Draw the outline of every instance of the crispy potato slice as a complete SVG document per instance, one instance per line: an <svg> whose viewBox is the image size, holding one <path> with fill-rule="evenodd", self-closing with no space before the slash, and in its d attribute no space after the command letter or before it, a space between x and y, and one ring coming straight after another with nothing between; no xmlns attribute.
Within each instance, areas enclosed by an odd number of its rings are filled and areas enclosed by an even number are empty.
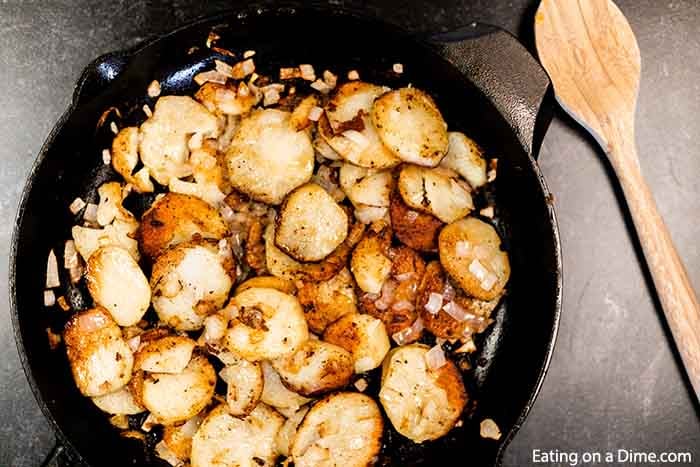
<svg viewBox="0 0 700 467"><path fill-rule="evenodd" d="M491 225L473 217L469 217L455 222L446 226L441 232L439 238L439 247L440 261L447 272L459 285L466 294L482 300L493 300L501 294L510 276L510 266L507 253L501 250L501 240L497 232Z"/></svg>
<svg viewBox="0 0 700 467"><path fill-rule="evenodd" d="M101 247L106 246L113 246L125 249L137 262L140 258L138 243L133 237L139 226L138 222L115 219L113 223L99 229L80 226L73 226L71 232L77 250L85 261L88 261L91 255Z"/></svg>
<svg viewBox="0 0 700 467"><path fill-rule="evenodd" d="M351 354L341 347L317 340L312 339L307 341L294 353L274 360L271 363L280 376L287 387L305 396L313 396L346 386L349 382L353 373L353 360Z"/></svg>
<svg viewBox="0 0 700 467"><path fill-rule="evenodd" d="M150 174L149 169L145 166L135 173L134 170L139 160L138 150L139 140L139 127L126 127L119 131L112 142L111 163L114 169L123 177L126 182L131 184L135 190L141 193L154 192L154 186L150 178Z"/></svg>
<svg viewBox="0 0 700 467"><path fill-rule="evenodd" d="M442 169L428 169L412 165L404 166L399 175L398 188L405 203L415 209L430 213L445 223L452 222L467 215L474 207L469 189L449 171Z"/></svg>
<svg viewBox="0 0 700 467"><path fill-rule="evenodd" d="M191 359L192 353L196 344L195 341L185 336L172 335L154 339L143 342L134 356L134 369L158 373L179 373L183 371Z"/></svg>
<svg viewBox="0 0 700 467"><path fill-rule="evenodd" d="M388 247L390 242L391 232L387 229L377 234L370 232L358 243L352 254L351 261L351 270L358 285L365 292L376 294L380 293L385 280L387 279L391 271L392 263L388 256Z"/></svg>
<svg viewBox="0 0 700 467"><path fill-rule="evenodd" d="M314 153L309 135L302 131L297 132L290 124L290 113L274 109L255 110L247 117L243 119L226 154L226 159L231 184L238 190L247 194L256 200L270 204L280 204L289 192L309 181L312 175L314 164Z"/></svg>
<svg viewBox="0 0 700 467"><path fill-rule="evenodd" d="M226 346L231 351L236 353L249 360L254 361L276 358L294 353L308 338L308 329L301 306L294 296L269 288L250 288L236 295L230 302L238 311L237 316L233 319L225 337Z"/></svg>
<svg viewBox="0 0 700 467"><path fill-rule="evenodd" d="M262 369L260 363L256 362L250 362L242 358L236 358L234 362L229 362L227 365L219 374L223 380L227 383L227 391L226 400L231 414L237 416L242 416L247 415L253 410L260 400L262 394L264 381Z"/></svg>
<svg viewBox="0 0 700 467"><path fill-rule="evenodd" d="M212 241L195 240L177 245L158 257L153 267L151 278L151 286L153 290L153 305L161 321L179 331L190 331L200 329L203 325L205 318L223 307L233 283L235 275L235 266L232 258L220 255L216 244Z"/></svg>
<svg viewBox="0 0 700 467"><path fill-rule="evenodd" d="M264 380L263 391L260 399L266 404L280 411L295 411L312 400L288 389L283 383L280 376L268 361L263 361L261 364Z"/></svg>
<svg viewBox="0 0 700 467"><path fill-rule="evenodd" d="M237 287L234 294L238 294L250 288L272 288L291 295L296 295L297 289L293 281L273 276L258 276L246 280Z"/></svg>
<svg viewBox="0 0 700 467"><path fill-rule="evenodd" d="M355 207L363 205L377 207L389 207L390 195L394 185L394 181L390 171L386 170L378 171L356 166L345 162L341 167L339 173L339 182L342 189Z"/></svg>
<svg viewBox="0 0 700 467"><path fill-rule="evenodd" d="M213 397L216 381L216 372L205 356L194 355L183 372L177 374L155 373L143 373L142 386L138 392L142 402L160 424L169 425L184 421L194 416L207 406Z"/></svg>
<svg viewBox="0 0 700 467"><path fill-rule="evenodd" d="M420 344L412 344L392 350L384 363L379 398L384 410L395 429L404 436L418 443L439 438L445 435L453 428L466 404L467 396L460 374L456 366L450 361L436 370L429 370L425 358L430 347Z"/></svg>
<svg viewBox="0 0 700 467"><path fill-rule="evenodd" d="M118 390L104 395L93 397L92 398L93 403L101 410L107 413L115 415L132 415L141 413L146 410L139 403L138 405L127 385Z"/></svg>
<svg viewBox="0 0 700 467"><path fill-rule="evenodd" d="M133 356L131 350L122 336L121 331L106 309L99 307L77 313L70 318L65 326L64 337L68 358L76 385L83 395L90 397L102 396L117 391L125 386L131 378L133 365Z"/></svg>
<svg viewBox="0 0 700 467"><path fill-rule="evenodd" d="M329 395L314 405L304 418L293 441L291 450L295 467L331 467L335 466L352 467L365 467L373 464L380 450L383 427L383 420L377 404L369 397L363 394L346 392Z"/></svg>
<svg viewBox="0 0 700 467"><path fill-rule="evenodd" d="M390 212L391 224L392 229L396 237L404 244L409 247L420 251L431 252L437 251L439 230L445 225L441 221L432 215L413 209L406 205L398 191L394 191L391 196Z"/></svg>
<svg viewBox="0 0 700 467"><path fill-rule="evenodd" d="M192 440L191 467L229 467L233 466L248 467L273 466L277 455L275 448L275 439L284 422L284 418L274 410L262 404L258 404L254 410L245 418L234 417L228 412L228 408L222 404L211 411L202 423Z"/></svg>
<svg viewBox="0 0 700 467"><path fill-rule="evenodd" d="M367 314L349 314L342 317L330 325L326 330L323 336L324 341L343 347L353 355L355 373L362 373L379 367L390 348L390 341L384 325L382 321Z"/></svg>
<svg viewBox="0 0 700 467"><path fill-rule="evenodd" d="M114 320L121 326L130 326L136 324L142 318L149 306L151 298L151 291L146 278L138 264L126 250L115 246L104 246L91 255L87 263L87 286L90 294L97 304L102 306L109 311Z"/></svg>
<svg viewBox="0 0 700 467"><path fill-rule="evenodd" d="M241 82L237 88L230 85L225 85L217 83L207 82L199 88L195 95L195 99L205 106L209 111L218 115L223 114L225 115L236 116L242 115L250 111L261 99L261 93L252 92L246 84Z"/></svg>
<svg viewBox="0 0 700 467"><path fill-rule="evenodd" d="M483 150L472 140L462 133L458 132L448 132L449 147L448 152L441 162L439 166L453 170L461 175L469 184L473 189L477 189L487 183L486 165L486 161L483 157Z"/></svg>
<svg viewBox="0 0 700 467"><path fill-rule="evenodd" d="M137 232L137 236L140 247L144 254L154 259L170 247L191 240L195 233L206 239L214 239L219 240L228 235L228 228L219 214L215 209L204 201L194 196L175 193L167 193L161 198L155 201L148 211L142 216L141 224Z"/></svg>
<svg viewBox="0 0 700 467"><path fill-rule="evenodd" d="M358 81L346 83L338 87L334 95L326 106L326 115L322 116L318 125L319 133L332 149L344 159L358 166L381 169L393 167L399 164L400 160L383 145L371 120L370 114L374 100L386 91L386 88Z"/></svg>
<svg viewBox="0 0 700 467"><path fill-rule="evenodd" d="M302 305L309 328L316 333L322 333L330 323L345 315L357 312L357 299L355 291L353 277L348 269L344 268L337 274L327 281L315 282L316 281L303 282L299 289L297 297Z"/></svg>
<svg viewBox="0 0 700 467"><path fill-rule="evenodd" d="M163 96L158 99L152 116L141 125L139 151L143 163L155 180L162 185L167 186L172 178L180 178L192 174L191 167L186 163L189 155L188 141L193 134L199 134L206 138L216 138L219 133L217 118L202 105L190 97L186 96Z"/></svg>
<svg viewBox="0 0 700 467"><path fill-rule="evenodd" d="M164 427L162 440L155 447L156 453L163 459L168 461L172 460L171 465L178 465L187 461L190 457L192 443L192 439L202 422L204 418L201 413L191 418L181 425L173 425Z"/></svg>
<svg viewBox="0 0 700 467"><path fill-rule="evenodd" d="M402 88L387 93L376 100L372 108L372 121L382 142L396 156L403 161L423 166L436 167L448 151L448 144L447 125L431 97L421 90L414 88Z"/></svg>
<svg viewBox="0 0 700 467"><path fill-rule="evenodd" d="M302 274L303 265L278 248L275 244L275 228L274 223L270 223L266 228L264 235L265 245L265 259L268 272L274 276L284 280L294 280Z"/></svg>
<svg viewBox="0 0 700 467"><path fill-rule="evenodd" d="M293 412L289 418L285 422L276 437L275 444L276 449L282 456L289 456L291 453L292 444L297 432L297 430L303 419L308 412L310 407L308 406L304 406Z"/></svg>
<svg viewBox="0 0 700 467"><path fill-rule="evenodd" d="M337 248L346 239L348 232L348 216L333 198L320 186L314 183L309 183L294 190L285 200L280 210L280 214L277 218L275 244L282 250L295 259L301 261L320 261Z"/></svg>

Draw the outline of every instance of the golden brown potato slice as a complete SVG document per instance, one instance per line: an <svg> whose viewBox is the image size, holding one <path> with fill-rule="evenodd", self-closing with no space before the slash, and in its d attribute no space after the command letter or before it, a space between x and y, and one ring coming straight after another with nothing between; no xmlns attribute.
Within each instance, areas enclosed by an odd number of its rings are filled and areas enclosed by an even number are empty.
<svg viewBox="0 0 700 467"><path fill-rule="evenodd" d="M300 304L294 296L269 288L250 288L236 295L230 303L237 311L237 315L232 321L225 337L226 346L231 351L249 360L254 361L277 358L294 353L308 338L308 328Z"/></svg>
<svg viewBox="0 0 700 467"><path fill-rule="evenodd" d="M275 447L275 439L284 422L284 417L263 404L258 404L254 410L245 418L234 417L228 411L227 406L222 404L211 411L202 423L192 440L191 467L273 467L277 454Z"/></svg>
<svg viewBox="0 0 700 467"><path fill-rule="evenodd" d="M296 295L297 291L295 284L292 281L273 276L258 276L246 280L237 287L234 294L238 294L250 288L272 288L291 295Z"/></svg>
<svg viewBox="0 0 700 467"><path fill-rule="evenodd" d="M250 111L252 107L258 103L261 98L261 94L252 92L246 84L241 82L237 87L216 83L208 82L201 86L195 95L195 98L206 107L209 111L218 115L223 114L233 116L237 116L242 115Z"/></svg>
<svg viewBox="0 0 700 467"><path fill-rule="evenodd" d="M394 181L390 171L387 170L379 171L356 166L345 162L341 167L339 173L339 178L340 186L355 207L364 205L378 207L385 207L389 206L389 198L394 185Z"/></svg>
<svg viewBox="0 0 700 467"><path fill-rule="evenodd" d="M387 93L376 100L372 108L372 120L382 142L396 156L406 162L424 166L436 167L445 155L448 149L447 125L431 97L421 90L414 88L402 88Z"/></svg>
<svg viewBox="0 0 700 467"><path fill-rule="evenodd" d="M437 251L439 230L445 225L433 215L413 209L406 205L398 191L394 191L391 196L390 209L391 227L396 237L404 244L409 247L420 251L431 252Z"/></svg>
<svg viewBox="0 0 700 467"><path fill-rule="evenodd" d="M293 441L291 451L295 467L329 467L333 466L354 467L366 467L374 463L380 450L383 425L382 416L374 400L364 394L347 392L329 395L314 405L304 418Z"/></svg>
<svg viewBox="0 0 700 467"><path fill-rule="evenodd" d="M146 341L142 340L142 344L134 356L134 369L158 373L179 373L183 371L191 359L192 353L196 344L195 341L185 336L172 335Z"/></svg>
<svg viewBox="0 0 700 467"><path fill-rule="evenodd" d="M172 178L181 178L191 174L191 169L187 163L189 153L188 142L193 134L198 134L205 138L216 138L219 133L219 127L216 116L208 111L204 106L187 96L163 96L158 99L152 116L140 126L140 139L139 152L143 163L155 180L162 185L167 186Z"/></svg>
<svg viewBox="0 0 700 467"><path fill-rule="evenodd" d="M322 333L330 323L347 314L357 312L357 299L352 276L349 269L345 268L329 280L318 282L313 281L303 282L299 289L297 297L302 305L309 328L316 333Z"/></svg>
<svg viewBox="0 0 700 467"><path fill-rule="evenodd" d="M260 400L262 394L264 381L262 369L260 363L256 362L250 362L242 358L236 358L234 362L229 362L227 365L219 374L223 380L227 383L227 391L226 400L231 414L237 416L242 416L247 415L253 410Z"/></svg>
<svg viewBox="0 0 700 467"><path fill-rule="evenodd" d="M501 294L510 276L510 266L507 253L501 250L501 240L497 232L491 225L473 217L469 217L455 222L446 226L441 232L439 238L439 244L440 262L451 277L456 281L466 294L482 300L492 300Z"/></svg>
<svg viewBox="0 0 700 467"><path fill-rule="evenodd" d="M184 421L194 416L207 406L213 397L216 380L216 372L205 356L194 355L183 372L177 374L155 373L144 373L141 388L137 391L143 404L151 413L159 424L170 425Z"/></svg>
<svg viewBox="0 0 700 467"><path fill-rule="evenodd" d="M95 302L108 310L115 321L121 326L130 326L136 324L142 318L149 306L151 298L151 290L147 280L138 264L126 250L115 246L105 246L93 253L88 260L86 277L88 289Z"/></svg>
<svg viewBox="0 0 700 467"><path fill-rule="evenodd" d="M126 182L131 184L135 190L141 193L150 192L154 192L154 186L150 178L149 169L145 166L135 173L133 172L139 160L138 150L139 138L139 131L138 127L125 127L115 137L112 143L111 163L114 169L123 177Z"/></svg>
<svg viewBox="0 0 700 467"><path fill-rule="evenodd" d="M140 247L144 254L154 259L169 247L188 241L196 234L206 239L214 239L219 240L228 235L228 228L216 209L197 197L174 193L167 193L161 198L155 201L149 210L144 213L137 235Z"/></svg>
<svg viewBox="0 0 700 467"><path fill-rule="evenodd" d="M138 405L127 385L118 390L101 396L97 396L92 398L93 403L104 412L115 415L132 415L141 413L146 410L139 403Z"/></svg>
<svg viewBox="0 0 700 467"><path fill-rule="evenodd" d="M241 121L226 155L230 181L236 189L249 195L256 200L270 204L280 204L289 192L309 181L312 175L314 163L314 152L308 132L294 130L290 123L290 113L273 109L255 110Z"/></svg>
<svg viewBox="0 0 700 467"><path fill-rule="evenodd" d="M178 330L189 331L200 329L206 317L222 308L227 299L235 277L235 265L232 258L220 255L216 242L203 240L195 240L174 246L158 257L153 267L151 278L151 285L153 292L153 305L161 321Z"/></svg>
<svg viewBox="0 0 700 467"><path fill-rule="evenodd" d="M313 396L346 386L349 382L353 373L353 360L351 354L341 347L317 340L312 339L307 341L294 353L274 360L271 363L280 376L287 387L304 396Z"/></svg>
<svg viewBox="0 0 700 467"><path fill-rule="evenodd" d="M334 95L326 106L326 114L319 121L318 129L321 136L329 145L336 152L345 160L359 166L378 169L394 167L401 161L383 145L371 120L370 114L374 100L386 91L386 88L363 82L356 81L346 83L338 87Z"/></svg>
<svg viewBox="0 0 700 467"><path fill-rule="evenodd" d="M379 399L391 423L399 433L417 443L435 439L445 435L453 428L466 404L467 396L460 374L456 366L449 360L439 368L432 370L427 366L426 357L430 347L420 344L412 344L393 349L384 363Z"/></svg>
<svg viewBox="0 0 700 467"><path fill-rule="evenodd" d="M110 315L106 309L99 307L74 314L65 325L64 340L66 345L68 358L76 385L83 395L90 397L101 396L114 392L124 387L130 381L133 365L133 356L131 350L122 336L120 328Z"/></svg>
<svg viewBox="0 0 700 467"><path fill-rule="evenodd" d="M314 183L309 183L296 189L286 198L277 218L275 244L281 249L296 260L310 262L322 260L338 247L346 239L348 232L348 218L346 213L322 187Z"/></svg>
<svg viewBox="0 0 700 467"><path fill-rule="evenodd" d="M294 412L304 405L311 401L311 399L304 397L299 394L288 389L283 383L279 375L269 362L263 361L261 365L264 378L263 393L262 391L261 399L264 403L282 412Z"/></svg>
<svg viewBox="0 0 700 467"><path fill-rule="evenodd" d="M192 443L192 439L202 422L204 417L201 413L190 419L182 425L164 427L162 440L155 446L156 454L163 459L176 466L188 461L190 457Z"/></svg>
<svg viewBox="0 0 700 467"><path fill-rule="evenodd" d="M278 248L275 244L275 228L274 223L270 223L266 228L264 235L265 245L265 260L267 269L270 274L284 280L294 280L302 274L303 265Z"/></svg>
<svg viewBox="0 0 700 467"><path fill-rule="evenodd" d="M382 321L367 314L359 314L355 313L343 316L328 327L323 336L324 341L340 346L352 354L356 373L362 373L379 367L390 348L390 341L384 325Z"/></svg>
<svg viewBox="0 0 700 467"><path fill-rule="evenodd" d="M388 255L388 249L391 233L386 229L378 234L369 231L357 245L352 254L351 261L351 270L358 285L363 291L374 294L380 293L383 285L391 272L392 262Z"/></svg>
<svg viewBox="0 0 700 467"><path fill-rule="evenodd" d="M456 177L454 173L440 168L434 169L428 169L412 165L405 165L399 174L398 187L399 191L405 203L412 208L432 214L445 223L452 222L467 215L474 208L469 188Z"/></svg>
<svg viewBox="0 0 700 467"><path fill-rule="evenodd" d="M461 175L469 184L473 189L477 189L482 186L487 182L486 166L486 161L483 157L483 151L475 142L462 133L458 132L448 132L449 145L449 149L446 155L441 162L439 166L453 170Z"/></svg>

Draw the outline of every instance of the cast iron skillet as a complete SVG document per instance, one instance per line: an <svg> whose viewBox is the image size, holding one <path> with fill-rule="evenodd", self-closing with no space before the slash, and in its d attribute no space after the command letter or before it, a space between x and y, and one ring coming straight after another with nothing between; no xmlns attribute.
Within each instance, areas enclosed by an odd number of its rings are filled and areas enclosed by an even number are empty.
<svg viewBox="0 0 700 467"><path fill-rule="evenodd" d="M16 339L25 372L41 408L57 433L57 446L46 465L139 466L166 465L151 456L141 443L120 437L90 400L80 396L70 374L64 349L49 350L45 328L60 331L68 313L43 309L42 298L47 252L52 248L60 252L75 220L66 207L77 195L93 202L95 188L116 174L102 163L100 155L113 136L106 125L96 130L97 119L111 106L119 107L122 118L109 115L122 126L143 120L142 104L154 104L144 93L150 80L159 79L164 94L192 93L192 75L210 66L217 54L203 45L212 28L223 38L218 45L237 51L256 49L258 67L274 76L278 67L308 62L343 74L356 67L364 79L395 86L411 83L433 95L451 128L470 134L492 155L500 157L495 191L500 229L511 257L512 273L508 294L474 360L474 369L466 375L470 396L477 401L471 420L436 442L414 445L387 428L380 465L498 465L504 449L526 417L543 380L554 346L561 304L561 263L559 239L549 193L535 160L550 114L539 109L550 83L540 66L514 38L498 29L476 24L424 41L384 23L336 9L273 8L229 13L195 22L136 49L105 55L89 65L78 83L71 106L56 125L39 154L24 191L15 226L10 267L11 302ZM504 435L499 442L479 437L478 422L487 416L496 420ZM66 290L75 310L89 307L83 289ZM405 64L402 78L387 72L396 61Z"/></svg>

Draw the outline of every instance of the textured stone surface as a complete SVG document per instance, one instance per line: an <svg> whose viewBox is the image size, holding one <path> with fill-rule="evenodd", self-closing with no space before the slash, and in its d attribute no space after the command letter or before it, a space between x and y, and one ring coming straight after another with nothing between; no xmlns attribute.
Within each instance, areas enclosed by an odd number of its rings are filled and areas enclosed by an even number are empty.
<svg viewBox="0 0 700 467"><path fill-rule="evenodd" d="M621 449L693 451L695 465L700 464L700 419L668 341L660 309L655 301L618 188L602 155L567 118L558 113L546 137L539 160L556 199L563 245L565 275L564 310L558 344L548 376L532 413L507 452L503 463L508 466L530 465L532 449L571 451L601 451ZM101 53L129 46L192 19L231 6L231 1L192 2L178 1L30 1L0 0L0 216L0 253L6 265L12 222L23 181L46 135L69 102L75 80L88 62ZM696 139L700 132L700 6L693 0L619 0L619 4L637 34L643 59L637 130L641 163L696 288L700 290L700 251L697 246L700 205L700 145ZM37 466L53 444L53 437L31 394L20 367L12 334L9 313L5 310L0 328L0 414L0 466ZM536 1L518 0L413 2L411 8L397 0L382 2L348 2L416 31L443 31L475 20L493 23L512 31L528 45L533 44L531 22ZM0 301L7 311L7 289L2 287ZM0 268L0 282L7 284L7 267Z"/></svg>

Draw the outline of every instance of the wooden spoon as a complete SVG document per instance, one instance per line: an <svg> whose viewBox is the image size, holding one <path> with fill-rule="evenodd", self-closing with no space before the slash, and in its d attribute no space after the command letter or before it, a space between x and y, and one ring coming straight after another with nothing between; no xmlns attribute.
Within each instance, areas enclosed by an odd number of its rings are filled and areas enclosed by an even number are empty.
<svg viewBox="0 0 700 467"><path fill-rule="evenodd" d="M565 110L594 136L606 153L620 181L650 270L668 323L697 397L700 398L700 306L668 231L658 211L651 192L642 175L636 150L634 130L634 119L640 76L640 53L634 34L624 16L611 0L542 0L535 17L535 31L538 54L553 83L557 100Z"/></svg>

